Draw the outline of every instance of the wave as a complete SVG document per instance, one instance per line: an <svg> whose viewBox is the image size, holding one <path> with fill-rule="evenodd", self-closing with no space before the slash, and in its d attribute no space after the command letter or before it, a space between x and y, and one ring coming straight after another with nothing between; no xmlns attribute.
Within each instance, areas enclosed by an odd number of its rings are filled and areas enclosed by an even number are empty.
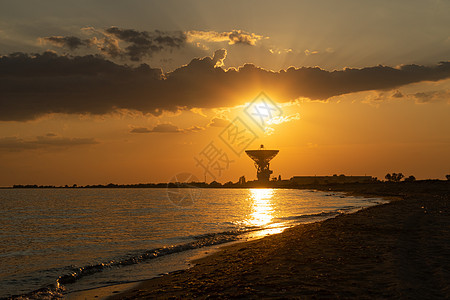
<svg viewBox="0 0 450 300"><path fill-rule="evenodd" d="M354 206L347 206L334 211L331 211L327 212L323 211L319 213L307 214L299 215L295 216L283 217L278 218L278 220L285 221L291 221L300 220L311 219L311 220L324 218L328 218L335 217L339 215L347 213L347 212L356 208L358 208Z"/></svg>
<svg viewBox="0 0 450 300"><path fill-rule="evenodd" d="M147 260L167 255L200 248L221 244L238 240L238 236L252 230L236 230L217 233L212 233L204 234L192 237L194 241L183 244L162 247L149 250L137 255L118 260L113 260L106 262L78 267L66 267L72 270L68 274L63 274L57 278L55 283L29 293L20 295L15 295L1 299L57 299L63 297L62 293L65 291L64 284L68 284L73 283L85 276L91 275L102 271L108 268L126 266L140 263Z"/></svg>
<svg viewBox="0 0 450 300"><path fill-rule="evenodd" d="M314 218L323 217L333 217L338 215L342 213L336 212L320 212L322 213L308 214L295 216L283 217L279 218L279 220L291 221L292 220L298 220Z"/></svg>
<svg viewBox="0 0 450 300"><path fill-rule="evenodd" d="M63 293L66 289L64 287L60 286L56 283L57 284L51 284L47 286L26 294L19 295L15 295L8 297L4 297L0 298L0 300L9 300L13 299L16 300L37 299L62 299L64 298Z"/></svg>
<svg viewBox="0 0 450 300"><path fill-rule="evenodd" d="M90 265L73 270L71 273L60 276L57 281L60 284L72 283L84 276L93 274L101 271L106 268L131 265L139 263L149 259L160 257L165 255L172 254L194 249L220 244L237 240L237 234L233 233L222 233L220 234L208 234L201 237L199 236L196 241L191 242L184 244L168 246L160 248L149 250L141 254L127 258L123 260L106 262L94 265Z"/></svg>
<svg viewBox="0 0 450 300"><path fill-rule="evenodd" d="M140 263L152 259L189 250L202 248L239 240L240 236L251 232L266 229L260 227L248 226L239 229L215 233L208 233L189 237L192 241L182 244L166 246L149 250L139 254L130 256L122 259L112 260L96 264L87 265L82 267L67 267L63 269L70 269L69 273L63 274L58 277L53 284L26 294L10 296L2 299L58 299L62 298L65 291L64 285L73 283L83 277L97 273L109 268L126 266ZM278 218L279 221L289 222L290 221L300 221L324 219L337 216L355 208L354 206L347 206L334 211L300 215Z"/></svg>

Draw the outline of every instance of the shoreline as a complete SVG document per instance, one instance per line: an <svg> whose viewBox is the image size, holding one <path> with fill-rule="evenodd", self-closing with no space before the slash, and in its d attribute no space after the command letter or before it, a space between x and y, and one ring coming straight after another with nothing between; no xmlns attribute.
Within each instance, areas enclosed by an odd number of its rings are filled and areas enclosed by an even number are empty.
<svg viewBox="0 0 450 300"><path fill-rule="evenodd" d="M187 251L195 254L190 254L186 257L185 262L179 269L174 269L165 271L157 276L140 279L132 282L134 287L141 282L160 277L164 274L169 274L172 272L177 272L188 269L193 267L197 260L210 255L221 250L223 247L227 247L229 245L247 242L260 239L271 235L280 233L288 228L296 226L297 225L288 225L279 227L262 229L255 231L251 230L247 233L243 233L239 240L219 244L197 249ZM131 289L126 287L125 282L120 284L116 284L87 288L83 290L71 291L64 293L65 298L70 299L106 299L107 297ZM323 193L323 195L330 196L334 195L343 198L349 193L341 192L331 193L327 190L319 191L318 189L313 191ZM370 205L378 205L385 202L382 198L377 196L375 200L379 199ZM321 220L311 221L306 221L307 223L314 222L318 222L322 221L326 218L330 218L330 216L322 216ZM305 189L305 191L309 191L311 189ZM349 210L346 214L352 212ZM357 197L361 199L363 197Z"/></svg>
<svg viewBox="0 0 450 300"><path fill-rule="evenodd" d="M209 297L230 298L234 297L255 298L265 297L304 298L345 298L354 297L377 298L450 298L450 237L449 184L444 182L406 185L387 184L383 185L353 185L327 187L326 191L345 192L350 195L394 197L404 199L363 209L357 212L314 223L298 225L281 233L254 240L223 247L220 251L195 261L195 267L144 281L124 292L107 299L180 298L205 298Z"/></svg>
<svg viewBox="0 0 450 300"><path fill-rule="evenodd" d="M168 249L148 249L135 252L132 256L122 257L110 262L106 260L99 261L95 264L84 263L72 272L62 271L57 273L53 278L59 278L56 282L61 285L49 285L39 289L34 288L31 292L20 294L16 293L14 297L40 295L58 295L63 294L68 296L79 291L88 290L112 285L149 279L177 270L186 269L193 265L186 265L192 258L191 251L191 242L184 242L179 245L169 245L163 248L178 248L173 251L165 251ZM219 243L223 240L237 238L241 241L249 240L278 232L301 222L309 222L326 218L342 213L348 213L362 206L379 204L384 201L379 198L366 200L362 197L357 197L358 200L338 199L346 197L344 193L335 193L306 190L293 190L287 191L279 190L273 194L303 195L307 198L312 197L311 207L318 207L312 210L310 215L303 207L301 198L289 198L292 204L285 206L283 214L278 214L280 218L273 216L270 226L250 227L245 230L238 229L229 231L230 226L216 234L214 230L206 228L205 232L213 232L213 234L207 234L204 238L202 234L192 239L195 249L207 245ZM164 256L163 260L160 259L148 265L142 262L154 256L148 254L157 254L156 256ZM93 276L85 280L83 275L95 273L102 273L99 277ZM122 270L122 266L127 266L136 263L136 267L127 268ZM321 201L326 208L320 209L321 205L315 201ZM271 201L278 201L284 198L275 197ZM175 252L179 254L165 256L164 254ZM223 220L229 220L225 214ZM300 209L298 213L292 208ZM227 193L236 194L233 192L221 191ZM24 282L23 288L29 283ZM344 205L342 201L350 203ZM231 199L227 196L224 200ZM251 193L247 189L245 193ZM168 264L165 260L170 261Z"/></svg>
<svg viewBox="0 0 450 300"><path fill-rule="evenodd" d="M321 183L296 183L290 180L274 181L267 182L249 181L243 184L236 183L228 184L229 183L222 184L217 182L209 184L204 182L182 183L162 183L128 184L113 184L101 185L103 184L79 186L75 185L71 186L67 185L63 186L47 185L36 185L36 184L5 186L0 186L0 189L66 189L70 190L85 189L127 189L131 188L144 189L165 189L170 188L178 189L189 188L212 189L243 189L262 188L285 189L311 189L324 190L329 187L334 188L339 188L343 186L360 186L383 185L399 185L422 184L441 184L449 181L448 180L438 179L426 179L416 180L412 182L403 181L399 182L385 182L374 179L372 182L343 182Z"/></svg>

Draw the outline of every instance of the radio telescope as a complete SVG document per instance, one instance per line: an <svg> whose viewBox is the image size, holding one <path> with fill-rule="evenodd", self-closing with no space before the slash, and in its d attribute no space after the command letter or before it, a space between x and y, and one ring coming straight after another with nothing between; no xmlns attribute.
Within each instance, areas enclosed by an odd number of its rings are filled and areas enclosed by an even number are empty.
<svg viewBox="0 0 450 300"><path fill-rule="evenodd" d="M270 179L270 175L274 172L269 169L269 162L278 154L279 150L266 150L262 144L258 150L245 150L246 154L254 161L257 171L257 175L258 181L268 182Z"/></svg>

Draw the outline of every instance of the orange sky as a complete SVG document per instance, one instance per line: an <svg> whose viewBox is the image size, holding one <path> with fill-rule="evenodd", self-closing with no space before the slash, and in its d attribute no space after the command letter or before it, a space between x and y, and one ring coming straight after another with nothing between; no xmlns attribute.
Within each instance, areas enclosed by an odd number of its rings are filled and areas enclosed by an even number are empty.
<svg viewBox="0 0 450 300"><path fill-rule="evenodd" d="M1 150L1 159L5 172L1 172L0 179L3 185L20 184L71 184L165 182L179 172L190 172L204 180L204 170L196 165L195 159L212 142L234 161L220 174L214 173L219 182L236 181L239 176L245 175L247 179L254 179L256 175L252 162L245 154L235 155L219 137L224 127L207 127L212 118L217 115L231 120L240 115L259 137L247 148L255 149L262 143L269 148L279 149L280 153L271 164L274 174L287 178L297 175L330 175L335 174L384 176L387 172L401 172L421 178L443 178L450 163L447 153L450 149L448 137L449 119L448 101L433 103L417 103L410 100L390 98L388 91L386 99L378 100L380 94L376 92L362 92L351 95L335 97L327 102L300 100L296 103L282 106L283 116L291 116L293 120L277 125L271 125L273 132L269 135L254 125L243 111L244 107L237 107L228 112L204 110L196 113L184 112L157 117L138 115L120 115L97 117L88 117L56 115L22 123L9 123L2 125L2 134L21 136L25 142L50 133L56 135L47 139L57 139L61 137L82 137L96 142L91 144L69 145L46 145L32 149ZM202 127L199 131L130 133L133 128L152 128L159 124L175 124L179 128ZM404 88L405 92L417 88L413 85ZM450 84L448 80L438 83L444 87ZM208 175L206 181L212 181L212 177Z"/></svg>
<svg viewBox="0 0 450 300"><path fill-rule="evenodd" d="M261 144L281 151L271 164L275 175L287 179L295 175L371 175L382 179L387 172L401 172L419 179L434 178L444 179L450 172L450 75L448 26L447 3L398 2L375 5L353 1L340 6L333 2L309 4L289 1L277 6L262 0L252 11L250 1L229 20L233 1L217 10L194 0L183 6L150 1L146 5L134 0L125 7L114 3L102 12L103 19L98 19L99 4L76 5L70 1L63 5L43 1L42 7L25 7L18 2L0 3L0 134L0 186L19 184L53 185L166 182L179 172L191 172L204 181L205 172L196 162L211 143L231 161L227 168L206 177L207 181L235 182L244 174L248 180L257 178L253 163L244 153L237 154L222 140L231 121L238 117L254 132L255 138L245 149L256 149ZM244 112L262 91L280 110L264 131ZM31 10L40 18L30 17Z"/></svg>

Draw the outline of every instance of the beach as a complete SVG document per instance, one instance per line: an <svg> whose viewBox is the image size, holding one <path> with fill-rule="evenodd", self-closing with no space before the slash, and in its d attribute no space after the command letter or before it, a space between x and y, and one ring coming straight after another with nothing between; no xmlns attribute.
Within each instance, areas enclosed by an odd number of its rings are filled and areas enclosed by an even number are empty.
<svg viewBox="0 0 450 300"><path fill-rule="evenodd" d="M390 197L391 203L376 206L320 222L296 226L280 233L257 240L230 245L218 252L195 261L195 267L145 281L124 292L114 295L110 299L237 298L400 298L433 299L450 297L450 234L449 183L428 181L413 183L395 183L359 185L339 185L326 187L327 190L347 192L353 194ZM95 289L84 297L95 297Z"/></svg>
<svg viewBox="0 0 450 300"><path fill-rule="evenodd" d="M165 189L140 188L106 189L10 189L0 191L0 204L4 222L0 228L0 237L16 231L16 235L3 246L4 253L0 258L0 282L0 297L43 297L63 293L66 298L84 297L79 292L101 288L104 295L110 288L114 291L128 289L125 285L142 281L175 271L192 267L192 259L203 257L204 253L232 242L246 241L281 232L285 229L300 224L315 222L389 201L379 197L347 196L341 192L320 191L308 189L280 189L218 188L198 189L193 206L180 207L171 202ZM34 247L26 249L22 245L32 240Z"/></svg>

